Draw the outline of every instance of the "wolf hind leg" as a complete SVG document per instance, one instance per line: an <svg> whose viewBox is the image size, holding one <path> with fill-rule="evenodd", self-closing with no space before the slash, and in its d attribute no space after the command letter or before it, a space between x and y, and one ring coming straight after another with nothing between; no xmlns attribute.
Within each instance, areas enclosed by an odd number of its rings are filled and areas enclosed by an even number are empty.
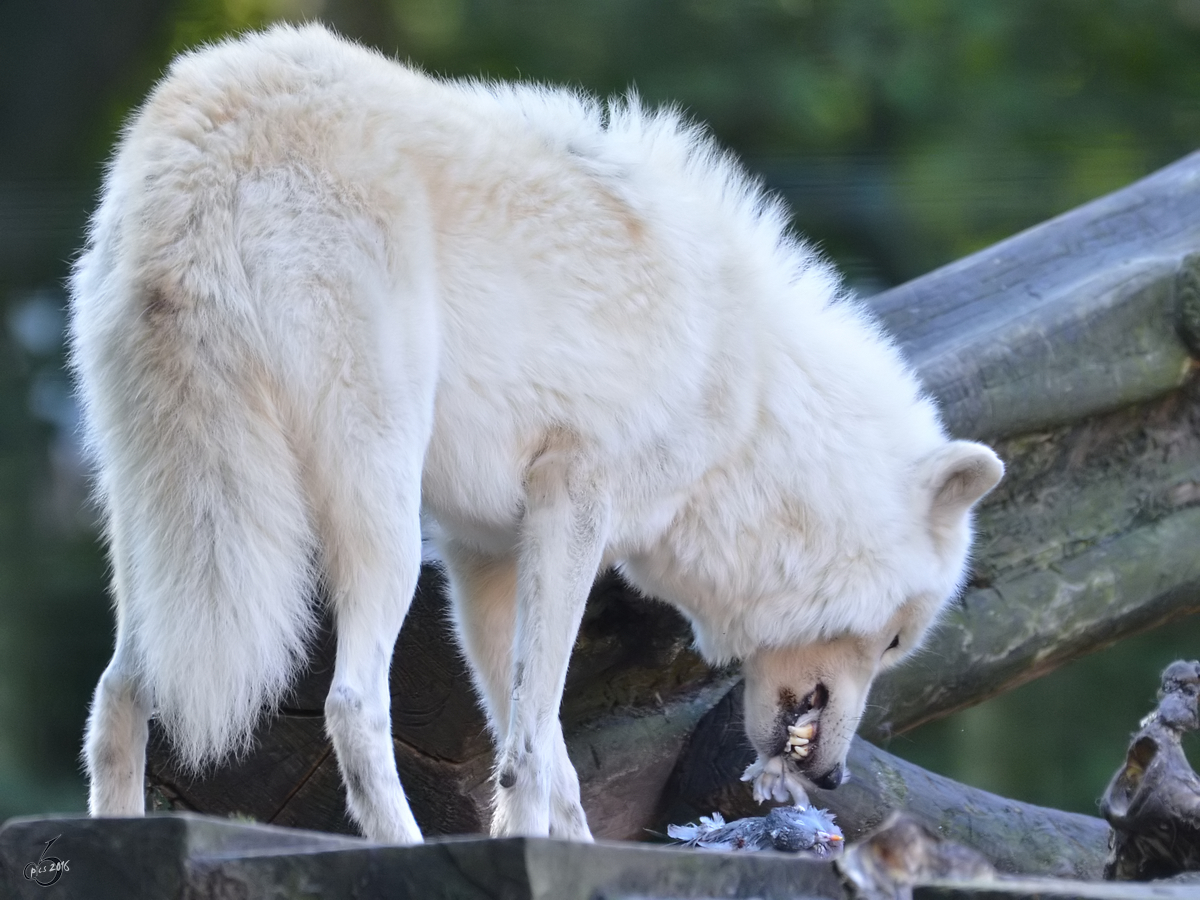
<svg viewBox="0 0 1200 900"><path fill-rule="evenodd" d="M92 816L139 816L144 814L144 782L148 724L153 709L145 702L142 688L128 661L128 652L119 647L102 675L95 691L86 729L84 755L89 784L89 811Z"/></svg>
<svg viewBox="0 0 1200 900"><path fill-rule="evenodd" d="M152 708L137 670L136 655L132 645L127 608L129 598L122 544L115 520L112 524L113 537L114 587L118 611L116 648L113 657L98 681L86 726L83 755L89 786L89 811L92 816L139 816L144 814L144 779L148 724Z"/></svg>
<svg viewBox="0 0 1200 900"><path fill-rule="evenodd" d="M483 554L452 540L443 540L438 547L446 564L456 631L460 644L470 663L473 679L498 748L503 746L508 732L513 669L512 657L516 618L516 557ZM555 728L550 787L549 832L553 836L589 842L592 837L581 802L578 777L570 761L560 728ZM498 813L493 830L500 831L504 826L504 813Z"/></svg>
<svg viewBox="0 0 1200 900"><path fill-rule="evenodd" d="M419 440L403 441L349 411L353 439L325 447L316 505L319 539L322 548L336 631L336 658L332 683L325 704L326 725L345 785L349 812L368 838L407 845L423 841L397 773L392 737L389 674L395 644L415 591L421 562L420 503L420 470L424 447ZM330 436L345 437L345 431L327 430Z"/></svg>

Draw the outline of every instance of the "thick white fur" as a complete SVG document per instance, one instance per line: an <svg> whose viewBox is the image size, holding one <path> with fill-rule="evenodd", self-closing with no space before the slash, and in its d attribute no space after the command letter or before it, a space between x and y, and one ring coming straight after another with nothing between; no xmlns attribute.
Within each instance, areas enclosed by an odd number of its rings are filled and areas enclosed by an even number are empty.
<svg viewBox="0 0 1200 900"><path fill-rule="evenodd" d="M713 662L747 658L749 732L764 759L771 757L781 688L803 696L820 680L842 722L820 741L813 778L835 770L894 628L908 651L961 580L969 539L968 508L1001 474L987 448L950 441L896 351L842 292L831 268L785 233L785 214L692 126L629 101L605 109L568 91L438 81L313 28L279 28L181 57L126 129L73 282L73 354L113 557L118 647L96 693L85 745L93 814L139 814L147 716L158 713L184 763L196 768L246 744L255 720L289 685L312 627L311 588L319 575L329 581L338 632L337 664L326 712L354 817L377 840L419 841L392 759L386 674L418 573L421 510L433 521L450 578L455 621L498 742L496 832L590 836L556 716L569 656L587 592L600 567L617 563L634 584L677 605L693 623L699 648Z"/></svg>

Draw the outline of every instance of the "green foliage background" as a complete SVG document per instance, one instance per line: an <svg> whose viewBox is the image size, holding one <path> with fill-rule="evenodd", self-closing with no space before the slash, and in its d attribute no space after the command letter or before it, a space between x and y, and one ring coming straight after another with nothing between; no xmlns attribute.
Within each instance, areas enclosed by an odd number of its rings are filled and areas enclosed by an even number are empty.
<svg viewBox="0 0 1200 900"><path fill-rule="evenodd" d="M103 588L105 569L88 512L80 510L80 478L61 345L62 286L108 151L122 120L177 52L230 33L284 19L322 18L344 32L438 73L566 83L603 96L634 89L650 103L674 102L705 123L794 205L796 226L822 245L863 292L901 282L1140 177L1195 148L1200 139L1200 0L539 0L110 0L14 0L0 7L0 302L7 326L0 345L0 816L83 808L83 788L75 760L88 696L110 650L112 625ZM1199 656L1200 626L1188 622L1123 643L999 699L894 741L890 749L951 775L1012 796L1089 813L1120 758L1125 736L1150 705L1160 667L1177 656Z"/></svg>

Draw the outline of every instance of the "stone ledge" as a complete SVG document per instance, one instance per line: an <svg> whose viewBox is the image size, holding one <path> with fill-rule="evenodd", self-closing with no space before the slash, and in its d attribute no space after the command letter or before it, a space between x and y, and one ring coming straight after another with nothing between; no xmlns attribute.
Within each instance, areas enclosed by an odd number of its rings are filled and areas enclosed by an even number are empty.
<svg viewBox="0 0 1200 900"><path fill-rule="evenodd" d="M644 844L604 842L581 844L551 839L449 837L413 847L387 846L352 837L274 827L184 813L124 819L61 817L11 819L0 828L0 897L11 900L331 900L624 900L842 900L842 888L831 864L772 853L745 854L704 852ZM914 900L1181 900L1198 897L1197 884L1165 881L1148 884L1079 881L1064 879L1014 879L988 882L939 882L915 887ZM47 855L68 864L55 883L43 886L25 878L22 870L39 859L50 839L55 839Z"/></svg>
<svg viewBox="0 0 1200 900"><path fill-rule="evenodd" d="M304 900L381 897L397 900L613 900L635 896L667 900L841 898L840 884L830 864L800 860L780 854L724 854L632 843L578 844L551 839L441 838L417 847L385 846L350 837L236 822L191 814L169 814L127 819L29 818L11 820L0 829L0 897L66 900ZM48 855L68 863L57 882L45 888L22 877L26 865L39 859L47 841L57 837Z"/></svg>
<svg viewBox="0 0 1200 900"><path fill-rule="evenodd" d="M916 887L913 892L913 900L1196 900L1200 885L1167 880L1148 883L1038 879L1015 879L990 882L933 883Z"/></svg>

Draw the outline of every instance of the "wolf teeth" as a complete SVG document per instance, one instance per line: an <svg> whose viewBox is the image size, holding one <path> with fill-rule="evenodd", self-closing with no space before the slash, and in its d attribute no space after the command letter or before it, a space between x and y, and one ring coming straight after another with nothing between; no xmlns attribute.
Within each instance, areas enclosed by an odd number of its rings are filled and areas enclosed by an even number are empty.
<svg viewBox="0 0 1200 900"><path fill-rule="evenodd" d="M795 760L804 760L809 756L813 749L810 745L815 739L817 731L816 716L811 716L806 722L804 716L796 723L788 726L788 736L785 748L785 753Z"/></svg>

